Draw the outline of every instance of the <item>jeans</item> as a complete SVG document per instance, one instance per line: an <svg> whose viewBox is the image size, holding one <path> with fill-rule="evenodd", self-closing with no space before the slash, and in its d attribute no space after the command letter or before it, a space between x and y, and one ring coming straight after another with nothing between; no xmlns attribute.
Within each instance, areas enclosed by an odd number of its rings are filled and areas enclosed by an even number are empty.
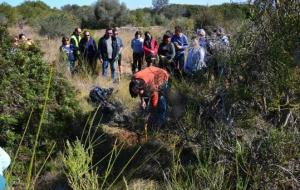
<svg viewBox="0 0 300 190"><path fill-rule="evenodd" d="M174 57L175 67L180 68L178 69L182 71L183 70L185 58L184 53L180 54L176 54L175 59Z"/></svg>
<svg viewBox="0 0 300 190"><path fill-rule="evenodd" d="M6 188L6 182L4 177L0 175L0 190L5 190Z"/></svg>
<svg viewBox="0 0 300 190"><path fill-rule="evenodd" d="M115 61L112 59L105 59L107 60L103 60L102 69L102 74L105 79L107 79L107 75L108 65L110 65L111 72L111 76L114 81L115 79L115 70L116 66L115 65Z"/></svg>
<svg viewBox="0 0 300 190"><path fill-rule="evenodd" d="M168 82L165 82L165 83L161 85L160 90L160 95L158 103L158 106L154 109L152 111L150 118L150 124L153 125L159 126L159 127L165 124L166 120L167 112L168 105L166 96L167 94L168 86ZM151 108L150 107L150 101L148 101L148 108ZM149 110L151 109L147 109Z"/></svg>

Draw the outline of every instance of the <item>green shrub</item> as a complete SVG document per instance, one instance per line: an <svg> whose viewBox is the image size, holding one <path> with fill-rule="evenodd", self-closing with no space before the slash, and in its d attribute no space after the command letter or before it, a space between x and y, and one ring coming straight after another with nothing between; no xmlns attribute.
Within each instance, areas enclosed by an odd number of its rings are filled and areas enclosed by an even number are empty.
<svg viewBox="0 0 300 190"><path fill-rule="evenodd" d="M48 5L41 1L27 1L16 7L16 8L18 12L26 21L26 23L31 24L29 25L39 26L40 21L41 19L46 17L50 14L54 12L56 12L56 10L52 9Z"/></svg>
<svg viewBox="0 0 300 190"><path fill-rule="evenodd" d="M51 66L43 60L41 50L35 46L25 47L22 46L16 49L12 49L5 27L1 27L0 32L0 39L1 47L0 52L1 56L0 75L0 86L1 90L0 95L0 118L1 132L0 141L5 143L13 139L7 138L8 132L11 131L18 137L22 132L23 128L28 120L29 113L33 110L33 115L30 122L30 130L32 134L34 132L40 117L40 113L45 97L46 86L49 79L49 75ZM55 72L53 79L51 82L49 98L43 125L44 126L42 134L43 137L53 139L60 139L64 135L68 136L68 130L74 123L76 116L81 112L75 99L75 91L61 74ZM11 142L13 145L15 142Z"/></svg>
<svg viewBox="0 0 300 190"><path fill-rule="evenodd" d="M3 24L7 24L11 25L16 23L17 21L18 15L16 9L5 3L1 3L0 6L0 25L1 23Z"/></svg>
<svg viewBox="0 0 300 190"><path fill-rule="evenodd" d="M78 20L75 16L63 13L58 13L60 14L54 14L49 16L42 20L40 25L41 25L40 33L43 35L46 35L51 38L57 37L66 36L70 35L74 29L76 27L79 25L79 21Z"/></svg>

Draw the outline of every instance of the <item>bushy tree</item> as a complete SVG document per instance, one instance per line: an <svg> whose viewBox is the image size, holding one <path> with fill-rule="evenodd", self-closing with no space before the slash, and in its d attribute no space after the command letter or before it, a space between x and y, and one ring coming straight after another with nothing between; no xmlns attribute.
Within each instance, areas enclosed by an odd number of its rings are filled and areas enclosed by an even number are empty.
<svg viewBox="0 0 300 190"><path fill-rule="evenodd" d="M152 25L152 20L151 11L147 9L143 8L145 9L137 9L130 12L130 23L134 25L135 26L139 27L139 26L143 27L147 27Z"/></svg>
<svg viewBox="0 0 300 190"><path fill-rule="evenodd" d="M19 13L27 22L28 23L34 25L39 25L40 18L41 19L47 17L49 14L55 12L55 10L48 6L48 5L41 1L26 1L20 5L16 7Z"/></svg>
<svg viewBox="0 0 300 190"><path fill-rule="evenodd" d="M100 28L101 27L102 28L111 27L115 25L122 26L127 24L129 19L129 12L126 6L126 4L122 3L120 4L119 0L98 0L95 6L94 12Z"/></svg>
<svg viewBox="0 0 300 190"><path fill-rule="evenodd" d="M15 24L17 22L18 16L17 12L15 8L10 6L9 4L5 3L1 3L0 6L0 23L5 24Z"/></svg>
<svg viewBox="0 0 300 190"><path fill-rule="evenodd" d="M77 18L72 15L71 15L64 13L60 13L58 14L54 14L42 20L40 24L41 27L40 32L42 35L46 35L51 38L57 37L66 36L70 35L76 26L77 27L79 24L79 22Z"/></svg>
<svg viewBox="0 0 300 190"><path fill-rule="evenodd" d="M157 11L168 5L169 1L170 0L152 0L152 5L155 11Z"/></svg>
<svg viewBox="0 0 300 190"><path fill-rule="evenodd" d="M72 14L79 19L81 27L84 28L86 28L95 29L100 27L97 24L97 20L94 13L94 6L88 6L70 5L66 5L62 7L62 9L63 11Z"/></svg>

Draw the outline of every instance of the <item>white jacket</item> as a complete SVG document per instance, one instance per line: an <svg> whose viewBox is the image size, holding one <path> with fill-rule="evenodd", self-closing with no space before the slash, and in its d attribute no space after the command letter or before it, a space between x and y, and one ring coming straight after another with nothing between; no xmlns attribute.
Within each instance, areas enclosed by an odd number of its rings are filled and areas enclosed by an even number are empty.
<svg viewBox="0 0 300 190"><path fill-rule="evenodd" d="M3 176L3 173L5 169L7 169L10 164L11 160L8 154L0 147L0 176Z"/></svg>

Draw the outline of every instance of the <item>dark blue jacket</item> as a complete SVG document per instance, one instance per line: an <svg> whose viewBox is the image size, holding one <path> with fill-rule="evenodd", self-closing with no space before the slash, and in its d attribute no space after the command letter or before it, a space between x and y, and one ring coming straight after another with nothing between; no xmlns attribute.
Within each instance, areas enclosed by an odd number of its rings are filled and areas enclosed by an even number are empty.
<svg viewBox="0 0 300 190"><path fill-rule="evenodd" d="M99 39L98 46L98 56L100 56L103 60L107 60L108 58L107 47L106 40L107 38L105 34L104 36ZM112 55L112 59L115 59L116 55L117 57L118 51L118 44L116 39L113 35L112 37L112 48L113 50Z"/></svg>
<svg viewBox="0 0 300 190"><path fill-rule="evenodd" d="M97 46L95 41L91 36L89 40L86 39L88 38L83 38L81 39L79 44L79 48L81 55L82 55L86 58L90 58L91 59L96 57L97 53Z"/></svg>

